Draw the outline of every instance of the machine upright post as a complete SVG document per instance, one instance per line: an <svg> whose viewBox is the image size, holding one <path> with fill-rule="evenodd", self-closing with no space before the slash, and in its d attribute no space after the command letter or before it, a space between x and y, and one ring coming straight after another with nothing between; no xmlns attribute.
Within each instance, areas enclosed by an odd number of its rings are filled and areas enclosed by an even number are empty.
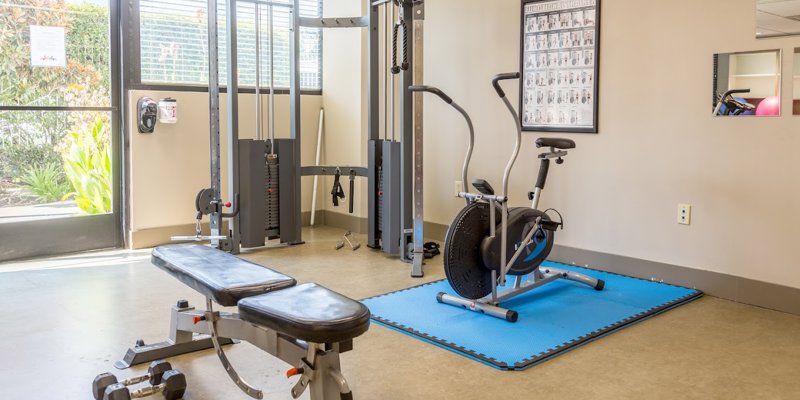
<svg viewBox="0 0 800 400"><path fill-rule="evenodd" d="M237 48L237 29L236 0L226 0L226 26L227 80L227 101L228 121L227 125L228 163L228 181L229 186L228 197L232 202L239 190L239 150L238 141L239 137L238 110L238 71ZM230 245L229 251L233 254L238 254L240 246L239 217L238 214L229 219Z"/></svg>
<svg viewBox="0 0 800 400"><path fill-rule="evenodd" d="M380 127L379 87L380 70L379 59L379 23L378 12L379 6L373 6L371 0L366 0L368 24L368 73L368 142L370 147L368 164L369 168L368 185L368 238L367 247L376 248L380 245L380 233L378 228L379 198L378 182L379 176L378 168L382 165L382 159L378 144Z"/></svg>
<svg viewBox="0 0 800 400"><path fill-rule="evenodd" d="M218 46L217 0L208 0L208 39L209 97L210 132L210 181L213 194L215 200L221 200L220 135L219 95ZM220 236L222 225L222 217L220 212L215 212L210 215L210 224L211 236ZM218 247L220 242L217 238L211 241L213 246Z"/></svg>
<svg viewBox="0 0 800 400"><path fill-rule="evenodd" d="M413 224L414 256L411 277L423 277L424 245L423 178L423 128L424 98L423 93L414 93L414 162L413 166L414 170L413 198L414 204L414 220ZM424 2L420 2L413 5L413 23L412 36L413 59L411 63L413 71L413 85L420 85L424 83L424 61L423 57L424 19Z"/></svg>
<svg viewBox="0 0 800 400"><path fill-rule="evenodd" d="M286 243L295 244L302 243L301 208L301 174L300 170L301 162L301 153L300 149L301 137L301 108L300 63L300 0L294 0L294 5L290 12L290 43L289 48L290 58L290 134L294 157L293 170L287 171L281 170L281 174L291 174L293 186L289 188L292 206L290 210L282 211L291 213L291 221L285 227L282 219L281 228L281 240ZM282 192L288 189L282 187Z"/></svg>
<svg viewBox="0 0 800 400"><path fill-rule="evenodd" d="M413 84L413 71L409 69L400 73L400 118L401 154L400 169L401 181L400 216L401 228L400 259L411 264L413 254L408 253L408 245L413 243L413 224L414 220L413 209L414 160L413 135L413 95L407 88ZM408 21L413 18L413 9L409 6L402 6L399 12L402 18ZM411 42L407 47L409 51L408 58L410 64L414 65L414 53L413 48L416 43ZM409 27L413 37L413 23Z"/></svg>

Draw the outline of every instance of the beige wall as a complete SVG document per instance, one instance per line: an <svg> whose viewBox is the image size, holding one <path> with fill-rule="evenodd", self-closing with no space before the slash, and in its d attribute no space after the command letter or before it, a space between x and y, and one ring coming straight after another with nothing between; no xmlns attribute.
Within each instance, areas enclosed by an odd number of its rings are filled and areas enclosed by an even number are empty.
<svg viewBox="0 0 800 400"><path fill-rule="evenodd" d="M135 127L135 108L132 112L130 124L133 128L129 138L130 158L129 164L131 227L132 232L194 223L194 198L199 189L210 187L209 121L208 93L178 92L129 91L130 104L135 105L139 97L146 96L156 99L171 97L178 100L178 123L173 125L159 123L153 134L139 134ZM313 165L321 96L302 96L302 160L304 165ZM255 138L255 95L239 95L240 138ZM275 96L276 138L289 138L289 96ZM227 161L226 128L227 120L226 95L220 96L223 166ZM310 210L311 200L311 178L303 178L302 211ZM267 134L268 117L267 108L268 96L263 96L264 138ZM223 186L227 187L227 170L223 167ZM223 195L225 199L229 198L226 190Z"/></svg>
<svg viewBox="0 0 800 400"><path fill-rule="evenodd" d="M754 0L655 1L609 0L602 1L600 72L600 135L559 134L576 140L578 146L563 165L552 169L542 206L558 208L565 216L566 229L558 234L557 242L563 245L713 271L800 288L800 245L800 184L796 176L800 168L800 119L790 115L792 81L786 72L783 83L783 116L777 118L717 119L710 117L712 53L783 48L783 71L792 71L792 48L800 45L800 38L754 40ZM438 0L427 3L425 48L426 82L443 88L471 113L477 129L477 148L469 177L482 176L499 188L503 166L513 146L513 123L489 84L492 74L518 70L519 46L519 1ZM465 134L460 116L439 101L428 100L425 109L425 219L446 225L462 204L453 195L454 181L458 179ZM512 174L511 191L514 205L525 205L525 193L532 188L537 168L533 139L542 134L525 134L521 158ZM677 203L693 204L692 226L677 225ZM518 88L508 87L509 95L516 100Z"/></svg>
<svg viewBox="0 0 800 400"><path fill-rule="evenodd" d="M366 37L364 29L347 29L328 29L323 31L323 87L322 105L325 110L324 140L322 164L342 166L367 166L367 154L366 111L367 101L365 89ZM362 1L344 0L325 0L323 13L323 17L349 17L363 14ZM348 214L347 199L340 203L340 207L334 207L329 194L333 183L333 178L320 179L319 191L323 194L320 208L336 213ZM356 179L354 211L354 216L367 217L367 179ZM347 197L349 185L347 178L343 178L341 181Z"/></svg>
<svg viewBox="0 0 800 400"><path fill-rule="evenodd" d="M751 119L712 119L708 104L713 53L782 48L784 72L793 70L791 50L800 44L800 38L754 40L753 0L660 1L606 0L602 3L600 73L600 135L565 135L579 143L564 165L553 168L542 206L558 208L565 215L566 227L557 240L561 245L703 269L800 288L799 252L795 241L800 235L800 191L795 174L799 170L800 120L790 115L792 80L783 75L783 117ZM482 176L499 188L503 165L513 146L513 124L488 82L494 73L518 70L519 49L519 1L437 0L426 4L425 82L445 89L473 115L478 137L470 178ZM154 98L172 96L180 99L181 123L170 128L160 124L154 136L132 135L134 229L192 223L194 193L208 182L207 94L157 93ZM304 98L304 164L312 164L318 108L326 108L324 164L366 164L363 62L365 58L364 33L352 30L328 30L324 40L324 96ZM447 225L463 203L452 195L466 145L464 126L456 113L440 102L428 97L425 108L425 219ZM521 205L534 180L537 167L533 139L539 134L526 134L520 160L511 177L512 205ZM325 0L326 17L362 14L359 1ZM693 204L692 226L676 224L677 203ZM329 180L320 185L320 203L330 210ZM242 100L242 121L252 120L251 105ZM304 178L304 197L310 194L310 178ZM515 99L519 90L509 86L508 94ZM356 215L363 216L363 198ZM146 93L133 92L132 100Z"/></svg>

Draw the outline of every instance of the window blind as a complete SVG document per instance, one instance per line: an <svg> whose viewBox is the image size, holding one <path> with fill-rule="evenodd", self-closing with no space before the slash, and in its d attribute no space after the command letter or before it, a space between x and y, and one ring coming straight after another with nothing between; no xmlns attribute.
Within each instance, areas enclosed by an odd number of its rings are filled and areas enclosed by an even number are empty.
<svg viewBox="0 0 800 400"><path fill-rule="evenodd" d="M203 0L140 0L140 54L141 84L208 85L207 25L207 2ZM260 45L261 87L268 87L270 82L269 34L271 22L273 35L274 84L276 88L289 88L289 61L290 18L289 7L272 6L272 21L270 21L269 6L261 5L258 19L254 3L237 3L237 24L239 83L241 87L254 87L256 78L256 23L259 27ZM307 90L321 90L321 33L319 29L301 28L300 71L301 88ZM224 0L218 2L220 84L225 85L227 77L225 31L226 8ZM307 17L321 17L321 0L300 0L300 15ZM291 4L289 0L276 1Z"/></svg>

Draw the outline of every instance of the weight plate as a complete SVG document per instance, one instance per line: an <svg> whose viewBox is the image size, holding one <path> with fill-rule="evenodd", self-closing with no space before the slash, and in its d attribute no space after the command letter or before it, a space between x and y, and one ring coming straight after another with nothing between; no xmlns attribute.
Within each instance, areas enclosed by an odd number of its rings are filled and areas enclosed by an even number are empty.
<svg viewBox="0 0 800 400"><path fill-rule="evenodd" d="M448 280L453 289L462 297L470 299L478 299L486 296L491 293L492 287L491 270L484 265L481 253L481 243L490 233L490 226L489 203L475 202L461 210L450 226L445 239L444 252L444 269ZM497 224L501 216L499 211L495 209Z"/></svg>

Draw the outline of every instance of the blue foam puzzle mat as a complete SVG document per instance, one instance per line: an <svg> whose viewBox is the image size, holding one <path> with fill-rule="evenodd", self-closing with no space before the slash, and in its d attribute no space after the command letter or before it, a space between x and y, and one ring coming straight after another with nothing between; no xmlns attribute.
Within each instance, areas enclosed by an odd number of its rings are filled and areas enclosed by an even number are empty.
<svg viewBox="0 0 800 400"><path fill-rule="evenodd" d="M393 329L502 370L522 370L630 325L701 297L703 293L698 290L546 261L542 267L550 266L584 273L605 281L605 288L602 292L578 283L564 280L557 280L500 304L519 313L519 321L513 323L450 305L437 303L436 296L440 291L456 295L446 280L438 281L369 298L362 301L371 311L373 320Z"/></svg>

